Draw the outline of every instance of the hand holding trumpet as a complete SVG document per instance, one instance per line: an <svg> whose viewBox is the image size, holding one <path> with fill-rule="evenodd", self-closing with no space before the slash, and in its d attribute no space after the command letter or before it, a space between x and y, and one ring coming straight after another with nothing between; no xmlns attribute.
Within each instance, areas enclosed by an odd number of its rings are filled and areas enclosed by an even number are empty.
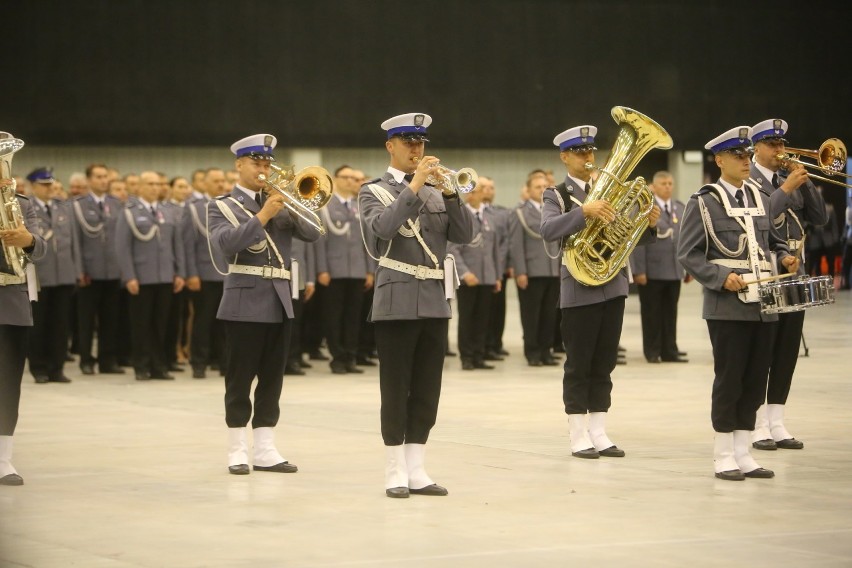
<svg viewBox="0 0 852 568"><path fill-rule="evenodd" d="M432 156L425 156L422 158L417 158L415 157L413 161L417 164L413 179L409 182L409 186L415 195L425 185L427 180L437 170L439 163L439 158Z"/></svg>

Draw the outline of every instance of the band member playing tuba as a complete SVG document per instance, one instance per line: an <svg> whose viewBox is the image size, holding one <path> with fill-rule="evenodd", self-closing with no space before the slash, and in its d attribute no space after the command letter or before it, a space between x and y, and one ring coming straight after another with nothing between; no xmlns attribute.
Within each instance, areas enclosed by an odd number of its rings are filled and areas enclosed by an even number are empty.
<svg viewBox="0 0 852 568"><path fill-rule="evenodd" d="M370 320L375 323L375 335L380 363L381 429L386 451L385 485L387 497L408 498L410 493L443 496L449 492L429 478L424 466L425 445L436 418L440 392L450 309L447 293L454 287L454 267L445 261L447 241L463 244L470 243L474 235L474 216L464 205L456 192L445 194L426 184L426 180L438 172L438 158L424 155L424 146L431 117L420 113L411 113L390 118L381 125L387 133L386 148L390 156L390 166L382 177L367 182L360 190L359 201L365 242L371 255L379 258Z"/></svg>
<svg viewBox="0 0 852 568"><path fill-rule="evenodd" d="M749 183L751 146L748 126L733 128L712 140L704 147L715 154L715 162L722 172L718 183L705 186L691 196L684 213L677 256L685 269L705 288L703 315L706 319L713 351L715 376L712 393L711 418L714 431L714 468L716 477L725 480L742 480L747 477L771 478L775 473L761 467L750 454L751 432L754 428L756 411L765 396L766 380L778 319L776 315L762 313L756 284L750 283L772 273L771 251L779 255L778 269L782 272L797 270L799 263L771 223L768 193Z"/></svg>

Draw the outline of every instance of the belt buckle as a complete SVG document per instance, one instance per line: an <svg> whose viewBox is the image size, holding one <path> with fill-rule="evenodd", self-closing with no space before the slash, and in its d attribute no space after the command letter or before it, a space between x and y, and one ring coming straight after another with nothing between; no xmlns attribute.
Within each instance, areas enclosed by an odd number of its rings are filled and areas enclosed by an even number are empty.
<svg viewBox="0 0 852 568"><path fill-rule="evenodd" d="M273 267L269 265L266 265L262 267L262 271L261 275L263 279L272 279L273 275L274 267Z"/></svg>
<svg viewBox="0 0 852 568"><path fill-rule="evenodd" d="M426 279L427 267L422 265L417 265L415 268L415 278L420 280L424 280Z"/></svg>

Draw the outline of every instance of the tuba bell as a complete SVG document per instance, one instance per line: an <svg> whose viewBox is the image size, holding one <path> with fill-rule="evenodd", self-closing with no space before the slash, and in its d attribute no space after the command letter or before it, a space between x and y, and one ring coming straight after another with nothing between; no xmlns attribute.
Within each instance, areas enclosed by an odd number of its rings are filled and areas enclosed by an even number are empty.
<svg viewBox="0 0 852 568"><path fill-rule="evenodd" d="M327 204L332 194L332 179L328 171L318 166L309 166L294 174L294 165L283 167L271 164L271 173L268 177L262 174L258 177L269 190L276 191L285 197L284 205L289 209L316 229L322 235L327 233L319 217L315 212Z"/></svg>
<svg viewBox="0 0 852 568"><path fill-rule="evenodd" d="M19 202L16 197L16 183L12 177L11 168L12 159L15 152L19 151L24 145L23 141L6 132L0 132L0 229L7 230L15 229L23 225L24 221ZM22 248L3 245L3 252L6 263L14 275L23 278L25 274L25 269L27 262L27 257Z"/></svg>
<svg viewBox="0 0 852 568"><path fill-rule="evenodd" d="M586 169L597 169L600 173L587 198L587 202L598 200L608 201L616 211L615 219L610 224L596 218L588 220L586 228L566 239L563 250L563 263L576 280L588 286L602 285L613 279L626 263L642 234L648 226L648 217L654 206L654 199L643 178L638 176L633 182L624 181L643 157L654 148L667 149L672 147L673 141L669 134L653 120L639 112L629 108L617 106L611 110L611 115L620 128L612 150L604 166L599 168L587 163Z"/></svg>

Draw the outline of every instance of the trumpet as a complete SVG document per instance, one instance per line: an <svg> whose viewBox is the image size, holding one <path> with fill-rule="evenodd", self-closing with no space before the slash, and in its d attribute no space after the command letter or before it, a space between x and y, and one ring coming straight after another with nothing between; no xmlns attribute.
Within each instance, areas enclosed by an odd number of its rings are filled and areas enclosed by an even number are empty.
<svg viewBox="0 0 852 568"><path fill-rule="evenodd" d="M777 154L776 158L781 162L782 167L790 169L790 163L802 165L807 168L813 168L825 175L838 175L846 177L851 177L844 173L847 161L847 150L845 144L837 138L830 138L821 144L818 150L812 150L796 148L786 148L786 152ZM852 189L852 185L825 177L808 173L808 177ZM799 157L806 157L814 159L816 163L802 161Z"/></svg>
<svg viewBox="0 0 852 568"><path fill-rule="evenodd" d="M448 195L472 192L478 181L478 176L475 170L469 167L458 170L453 170L439 164L438 163L436 172L432 174L427 178L426 183L431 185ZM419 163L420 157L414 157L413 162Z"/></svg>
<svg viewBox="0 0 852 568"><path fill-rule="evenodd" d="M282 167L270 163L271 171L269 177L261 173L257 178L271 191L276 191L286 198L282 204L313 227L322 235L327 233L319 217L314 211L319 210L327 204L332 194L332 179L328 171L318 166L309 166L295 173L293 165Z"/></svg>

